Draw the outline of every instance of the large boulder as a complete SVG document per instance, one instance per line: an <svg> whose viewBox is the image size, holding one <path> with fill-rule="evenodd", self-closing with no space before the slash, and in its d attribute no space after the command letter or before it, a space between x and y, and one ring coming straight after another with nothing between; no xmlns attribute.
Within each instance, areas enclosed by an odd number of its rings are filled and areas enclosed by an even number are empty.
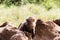
<svg viewBox="0 0 60 40"><path fill-rule="evenodd" d="M24 32L20 32L15 34L9 39L12 40L28 40L28 38L25 34Z"/></svg>
<svg viewBox="0 0 60 40"><path fill-rule="evenodd" d="M60 27L54 23L55 22L49 21L45 22L40 19L39 18L36 22L35 32L35 36L33 40L56 40L56 38L59 39L57 38L59 35L59 34L58 31L59 33L58 27L60 30Z"/></svg>
<svg viewBox="0 0 60 40"><path fill-rule="evenodd" d="M2 27L0 27L0 40L9 40L10 39L12 35L16 34L16 33L20 31L15 27L11 26L13 25L8 25L8 23L6 26Z"/></svg>

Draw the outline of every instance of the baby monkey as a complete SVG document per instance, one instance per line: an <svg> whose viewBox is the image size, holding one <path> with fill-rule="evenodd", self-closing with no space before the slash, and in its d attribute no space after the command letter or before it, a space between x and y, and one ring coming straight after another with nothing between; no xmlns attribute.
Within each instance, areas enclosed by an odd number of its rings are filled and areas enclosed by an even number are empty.
<svg viewBox="0 0 60 40"><path fill-rule="evenodd" d="M27 35L28 33L31 34L32 39L33 38L35 34L35 18L33 17L29 17L25 20L27 21L25 22L22 24L21 24L19 29L24 32L25 32L28 37L30 35Z"/></svg>

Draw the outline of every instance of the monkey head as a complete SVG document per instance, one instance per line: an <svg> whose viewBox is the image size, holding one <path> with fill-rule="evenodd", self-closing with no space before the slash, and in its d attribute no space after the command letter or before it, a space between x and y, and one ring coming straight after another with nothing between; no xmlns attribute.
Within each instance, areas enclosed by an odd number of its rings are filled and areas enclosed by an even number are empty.
<svg viewBox="0 0 60 40"><path fill-rule="evenodd" d="M29 17L25 20L29 23L33 23L35 20L35 18L33 17Z"/></svg>

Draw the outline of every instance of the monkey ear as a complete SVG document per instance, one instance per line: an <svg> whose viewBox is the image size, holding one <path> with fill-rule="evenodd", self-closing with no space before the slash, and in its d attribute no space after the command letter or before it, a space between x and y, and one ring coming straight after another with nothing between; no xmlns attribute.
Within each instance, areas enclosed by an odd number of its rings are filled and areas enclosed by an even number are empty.
<svg viewBox="0 0 60 40"><path fill-rule="evenodd" d="M29 22L29 19L26 19L27 22Z"/></svg>

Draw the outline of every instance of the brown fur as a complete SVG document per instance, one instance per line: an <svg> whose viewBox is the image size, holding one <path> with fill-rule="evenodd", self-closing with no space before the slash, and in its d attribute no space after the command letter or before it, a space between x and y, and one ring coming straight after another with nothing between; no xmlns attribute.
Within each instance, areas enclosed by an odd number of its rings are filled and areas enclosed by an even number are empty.
<svg viewBox="0 0 60 40"><path fill-rule="evenodd" d="M56 38L58 34L59 36L58 31L59 30L56 31L55 27L60 27L53 22L51 21L44 22L40 19L38 19L36 23L35 32L35 36L33 40L54 40L55 38L55 36Z"/></svg>
<svg viewBox="0 0 60 40"><path fill-rule="evenodd" d="M24 32L27 32L32 35L32 39L34 37L35 31L35 24L34 26L35 19L32 17L30 17L26 19L26 23L25 21L20 27L20 30Z"/></svg>
<svg viewBox="0 0 60 40"><path fill-rule="evenodd" d="M52 21L54 22L58 25L60 26L60 19L57 19Z"/></svg>
<svg viewBox="0 0 60 40"><path fill-rule="evenodd" d="M9 39L12 40L28 40L28 36L27 38L26 35L22 32L20 32L15 34Z"/></svg>
<svg viewBox="0 0 60 40"><path fill-rule="evenodd" d="M12 25L10 26L6 25L8 26L2 27L0 29L0 40L9 40L11 36L17 33L18 31L19 30L15 27L12 27Z"/></svg>

